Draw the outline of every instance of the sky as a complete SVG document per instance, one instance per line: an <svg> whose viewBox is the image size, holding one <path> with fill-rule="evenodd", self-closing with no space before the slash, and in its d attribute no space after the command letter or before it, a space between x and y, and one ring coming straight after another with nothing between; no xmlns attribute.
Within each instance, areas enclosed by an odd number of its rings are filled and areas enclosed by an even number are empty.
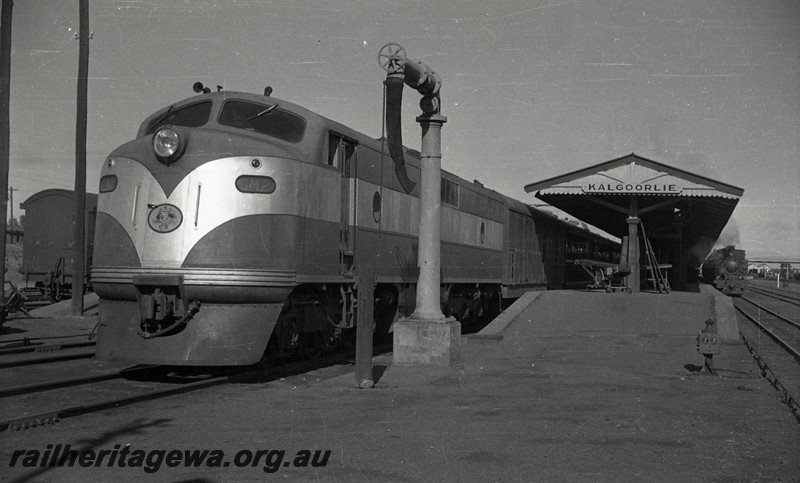
<svg viewBox="0 0 800 483"><path fill-rule="evenodd" d="M442 113L449 118L442 131L442 168L532 205L542 202L522 190L525 185L633 153L746 190L720 240L746 249L749 259L800 260L800 3L796 0L578 0L572 1L460 0L414 1L354 0L322 1L293 0L90 0L91 31L88 94L87 189L96 193L100 168L106 156L117 146L132 139L142 119L154 111L191 95L194 81L235 91L260 92L272 85L274 97L296 103L375 138L380 137L384 72L378 64L378 51L388 42L400 43L411 58L421 59L442 77ZM11 162L8 184L13 188L14 216L19 216L19 203L42 189L74 187L78 0L16 0L13 11L11 85ZM418 93L404 90L404 144L419 150Z"/></svg>

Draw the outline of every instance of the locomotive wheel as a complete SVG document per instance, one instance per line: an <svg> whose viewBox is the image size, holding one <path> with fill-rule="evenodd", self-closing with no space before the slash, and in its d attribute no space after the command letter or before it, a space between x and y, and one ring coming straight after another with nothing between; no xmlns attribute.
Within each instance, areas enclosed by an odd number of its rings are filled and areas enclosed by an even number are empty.
<svg viewBox="0 0 800 483"><path fill-rule="evenodd" d="M398 298L396 292L392 288L378 285L375 289L375 297L374 318L375 324L374 328L375 336L382 338L386 338L390 335L389 330L395 318L398 307Z"/></svg>
<svg viewBox="0 0 800 483"><path fill-rule="evenodd" d="M481 317L480 319L481 323L488 323L495 319L500 314L500 303L498 294L494 291L490 289L481 301Z"/></svg>
<svg viewBox="0 0 800 483"><path fill-rule="evenodd" d="M455 315L455 317L459 322L463 323L465 322L465 318L469 315L468 312L468 308L466 303L462 303L461 307L460 308Z"/></svg>
<svg viewBox="0 0 800 483"><path fill-rule="evenodd" d="M267 370L272 369L279 358L271 352L269 346L268 346L263 355L261 359L253 365L256 369L261 370Z"/></svg>
<svg viewBox="0 0 800 483"><path fill-rule="evenodd" d="M478 302L477 301L476 311L475 309L474 316L474 320L477 322L482 322L486 313L485 307L483 302L482 300Z"/></svg>
<svg viewBox="0 0 800 483"><path fill-rule="evenodd" d="M270 357L274 359L288 357L295 354L298 346L301 342L301 336L297 328L296 321L294 318L288 319L282 314L276 324L275 328L267 346L267 351Z"/></svg>
<svg viewBox="0 0 800 483"><path fill-rule="evenodd" d="M323 334L320 332L311 332L302 334L301 338L302 352L308 359L315 360L320 358L324 352L324 347Z"/></svg>

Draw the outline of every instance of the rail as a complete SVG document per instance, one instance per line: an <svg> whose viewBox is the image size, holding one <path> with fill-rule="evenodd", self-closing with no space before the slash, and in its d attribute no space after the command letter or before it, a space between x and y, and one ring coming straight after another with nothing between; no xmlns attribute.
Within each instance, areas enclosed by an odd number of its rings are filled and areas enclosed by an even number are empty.
<svg viewBox="0 0 800 483"><path fill-rule="evenodd" d="M751 344L749 340L740 332L742 340L754 359L756 360L761 372L762 377L768 380L773 387L782 394L782 400L790 409L796 420L800 423L800 403L793 396L770 367L767 362L757 351L755 345Z"/></svg>
<svg viewBox="0 0 800 483"><path fill-rule="evenodd" d="M770 337L774 341L787 352L796 360L800 363L800 352L790 344L767 327L754 317L738 306L734 307L754 324L764 333ZM783 316L777 316L784 319L797 326L797 324L782 317ZM773 315L775 313L770 311ZM760 305L756 304L760 307Z"/></svg>
<svg viewBox="0 0 800 483"><path fill-rule="evenodd" d="M796 305L800 305L800 296L792 292L777 290L779 289L766 288L761 286L750 284L749 289L753 292Z"/></svg>
<svg viewBox="0 0 800 483"><path fill-rule="evenodd" d="M800 351L784 338L777 334L764 323L743 309L740 304L734 304L736 310L753 323L758 332L765 334L776 343L775 352L760 340L760 336L755 335L751 338L759 339L758 344L754 344L745 334L745 330L740 330L740 336L748 350L756 361L763 377L781 394L782 402L788 405L796 419L800 424L800 402L790 391L789 387L796 388L796 382L797 366L784 355L790 356L795 362L800 363ZM740 297L741 301L751 304L763 312L788 325L779 325L774 328L800 329L800 324L747 297ZM793 340L798 338L790 332L789 337Z"/></svg>
<svg viewBox="0 0 800 483"><path fill-rule="evenodd" d="M63 345L39 346L39 350L25 351L21 355L20 353L8 352L3 354L3 359L0 359L0 368L6 368L65 361L90 358L95 356L94 342L89 343L80 343L76 344L72 347L66 347ZM25 357L29 354L33 354L33 357Z"/></svg>
<svg viewBox="0 0 800 483"><path fill-rule="evenodd" d="M251 369L183 384L177 388L173 386L146 391L138 394L115 397L96 402L81 404L12 419L0 421L0 432L22 430L45 425L53 424L65 419L104 410L116 408L137 403L189 392L228 383L257 382L264 382L340 363L344 363L353 360L353 353L338 353L317 359L300 361L265 369ZM41 391L70 386L66 378L65 380L42 383L40 388L22 386L0 390L1 392L24 394L36 391ZM375 346L374 354L390 351L390 345ZM97 375L98 381L106 380L119 378L109 374ZM156 368L149 366L145 369L151 370Z"/></svg>

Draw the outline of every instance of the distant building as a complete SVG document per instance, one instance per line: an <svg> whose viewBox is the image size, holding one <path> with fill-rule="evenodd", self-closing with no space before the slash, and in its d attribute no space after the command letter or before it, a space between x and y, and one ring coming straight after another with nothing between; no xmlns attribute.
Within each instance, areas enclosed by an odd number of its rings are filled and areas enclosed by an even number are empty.
<svg viewBox="0 0 800 483"><path fill-rule="evenodd" d="M762 276L765 277L769 276L773 273L773 269L768 265L764 263L751 263L748 267L748 273L757 273Z"/></svg>

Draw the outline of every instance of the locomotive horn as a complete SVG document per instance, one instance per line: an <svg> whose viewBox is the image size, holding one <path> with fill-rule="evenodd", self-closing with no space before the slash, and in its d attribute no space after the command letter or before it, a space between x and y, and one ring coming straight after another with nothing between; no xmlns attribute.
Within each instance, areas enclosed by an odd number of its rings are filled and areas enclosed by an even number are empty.
<svg viewBox="0 0 800 483"><path fill-rule="evenodd" d="M273 91L273 89L271 86L267 86L264 90L264 96L270 97Z"/></svg>
<svg viewBox="0 0 800 483"><path fill-rule="evenodd" d="M193 84L193 91L197 93L203 93L205 94L210 93L210 88L206 87L204 87L203 83L198 81Z"/></svg>

